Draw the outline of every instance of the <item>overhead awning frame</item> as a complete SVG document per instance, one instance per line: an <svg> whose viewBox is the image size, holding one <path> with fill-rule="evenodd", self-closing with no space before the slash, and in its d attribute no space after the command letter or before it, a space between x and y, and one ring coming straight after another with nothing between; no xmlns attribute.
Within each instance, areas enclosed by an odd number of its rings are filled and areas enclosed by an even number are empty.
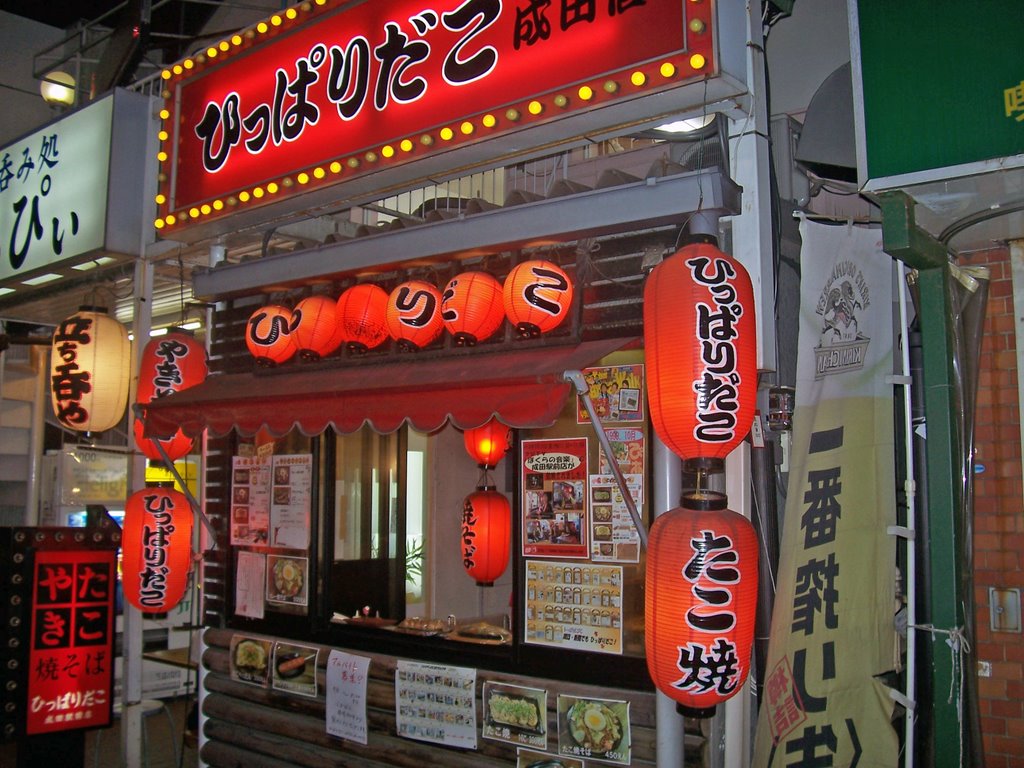
<svg viewBox="0 0 1024 768"><path fill-rule="evenodd" d="M513 428L544 428L554 424L573 390L562 373L592 366L603 357L633 342L632 338L616 338L559 346L546 346L440 358L357 364L335 369L323 368L263 376L252 373L213 375L200 385L157 399L145 405L145 436L166 437L180 429L193 438L205 430L217 437L234 430L248 437L262 430L279 437L295 429L308 436L318 435L330 427L342 435L367 427L381 433L390 433L405 425L428 434L449 423L461 429L477 428L494 417Z"/></svg>

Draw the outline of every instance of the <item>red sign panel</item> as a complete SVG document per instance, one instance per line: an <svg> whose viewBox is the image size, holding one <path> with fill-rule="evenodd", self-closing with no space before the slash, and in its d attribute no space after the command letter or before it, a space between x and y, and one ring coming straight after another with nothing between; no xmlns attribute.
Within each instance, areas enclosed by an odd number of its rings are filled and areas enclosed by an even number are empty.
<svg viewBox="0 0 1024 768"><path fill-rule="evenodd" d="M712 0L517 0L416 0L380 0L331 7L329 0L300 4L166 71L159 227L172 228L339 181L603 105L660 91L715 73Z"/></svg>
<svg viewBox="0 0 1024 768"><path fill-rule="evenodd" d="M28 679L26 734L35 735L58 731L105 726L111 723L114 659L113 648L114 628L115 550L38 551L35 556Z"/></svg>

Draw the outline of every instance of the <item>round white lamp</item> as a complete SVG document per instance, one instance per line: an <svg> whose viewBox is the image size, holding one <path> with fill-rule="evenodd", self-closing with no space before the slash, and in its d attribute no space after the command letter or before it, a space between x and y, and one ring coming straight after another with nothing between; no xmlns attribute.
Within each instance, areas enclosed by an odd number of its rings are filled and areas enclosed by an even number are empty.
<svg viewBox="0 0 1024 768"><path fill-rule="evenodd" d="M71 106L75 100L75 80L73 76L63 71L53 71L46 75L41 82L40 90L43 98L48 104L59 106Z"/></svg>

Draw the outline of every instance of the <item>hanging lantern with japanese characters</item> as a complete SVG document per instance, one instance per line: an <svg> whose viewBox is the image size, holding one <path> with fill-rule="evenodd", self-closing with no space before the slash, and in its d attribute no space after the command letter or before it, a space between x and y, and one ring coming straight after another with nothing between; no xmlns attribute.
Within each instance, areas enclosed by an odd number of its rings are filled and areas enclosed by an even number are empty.
<svg viewBox="0 0 1024 768"><path fill-rule="evenodd" d="M756 339L753 292L750 277L740 263L708 242L689 244L657 265L648 276L644 290L644 337L648 395L651 419L660 439L693 469L719 467L727 454L746 438L753 420L757 388Z"/></svg>
<svg viewBox="0 0 1024 768"><path fill-rule="evenodd" d="M208 365L205 347L190 332L180 329L173 329L166 334L153 338L147 343L141 355L136 402L143 404L164 396L193 387L206 379L208 372ZM158 441L171 462L187 455L192 448L193 439L187 436L179 429L174 436ZM143 422L136 417L133 429L136 445L147 458L156 461L164 459L157 447L157 440L143 437Z"/></svg>
<svg viewBox="0 0 1024 768"><path fill-rule="evenodd" d="M434 342L440 335L444 327L440 307L442 298L441 293L433 284L419 280L412 280L400 284L389 294L386 312L386 322L389 334L401 348L410 351L420 350Z"/></svg>
<svg viewBox="0 0 1024 768"><path fill-rule="evenodd" d="M386 318L388 303L388 293L382 288L372 283L362 283L346 289L337 300L337 321L341 329L342 342L353 352L363 352L381 345L388 337Z"/></svg>
<svg viewBox="0 0 1024 768"><path fill-rule="evenodd" d="M657 516L650 530L645 581L645 636L647 667L655 686L692 716L710 716L714 707L740 691L750 671L758 587L758 540L752 524L745 517L728 509L726 495L700 490L683 496L683 506Z"/></svg>
<svg viewBox="0 0 1024 768"><path fill-rule="evenodd" d="M441 312L443 322L458 346L472 346L487 339L497 331L505 319L502 294L502 284L490 274L482 271L471 271L458 274L447 283L442 295Z"/></svg>
<svg viewBox="0 0 1024 768"><path fill-rule="evenodd" d="M129 497L125 510L122 540L122 565L124 598L143 613L163 613L175 607L181 600L186 589L192 560L193 511L187 497L179 491L166 488L145 488Z"/></svg>
<svg viewBox="0 0 1024 768"><path fill-rule="evenodd" d="M461 539L462 566L479 586L492 586L505 570L509 562L511 542L511 511L508 499L492 486L487 485L479 487L465 498L463 505Z"/></svg>
<svg viewBox="0 0 1024 768"><path fill-rule="evenodd" d="M573 286L566 272L554 263L543 260L531 260L519 264L511 270L504 283L503 290L503 302L505 314L520 336L525 338L534 337L552 330L560 325L569 312L573 297Z"/></svg>
<svg viewBox="0 0 1024 768"><path fill-rule="evenodd" d="M59 323L52 337L50 370L51 402L56 419L66 428L81 432L100 432L115 426L122 420L127 405L130 381L131 347L126 327L108 315L105 308L83 306L73 315Z"/></svg>
<svg viewBox="0 0 1024 768"><path fill-rule="evenodd" d="M245 339L249 351L259 365L271 367L287 361L299 351L293 331L296 323L292 310L278 305L269 305L258 309L248 318Z"/></svg>
<svg viewBox="0 0 1024 768"><path fill-rule="evenodd" d="M340 346L342 339L341 327L337 320L337 302L329 297L317 295L308 297L298 302L293 311L293 328L292 332L300 356L305 359L316 360L331 354Z"/></svg>
<svg viewBox="0 0 1024 768"><path fill-rule="evenodd" d="M492 419L480 427L464 430L464 445L470 456L476 460L478 466L486 470L494 468L510 447L511 435L511 428L492 417Z"/></svg>

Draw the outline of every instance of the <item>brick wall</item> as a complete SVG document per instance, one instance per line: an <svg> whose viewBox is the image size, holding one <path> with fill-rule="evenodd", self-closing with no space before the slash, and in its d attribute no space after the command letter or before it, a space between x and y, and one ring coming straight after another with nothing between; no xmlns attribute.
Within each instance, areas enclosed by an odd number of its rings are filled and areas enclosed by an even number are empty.
<svg viewBox="0 0 1024 768"><path fill-rule="evenodd" d="M1003 248L973 254L960 263L989 267L991 280L982 347L975 434L976 445L975 464L984 466L984 471L975 475L975 535L974 540L977 643L978 660L991 663L991 676L979 678L980 704L987 768L1024 768L1024 635L990 630L989 587L1024 589L1024 488L1022 484L1021 442L1016 340L1010 250Z"/></svg>

